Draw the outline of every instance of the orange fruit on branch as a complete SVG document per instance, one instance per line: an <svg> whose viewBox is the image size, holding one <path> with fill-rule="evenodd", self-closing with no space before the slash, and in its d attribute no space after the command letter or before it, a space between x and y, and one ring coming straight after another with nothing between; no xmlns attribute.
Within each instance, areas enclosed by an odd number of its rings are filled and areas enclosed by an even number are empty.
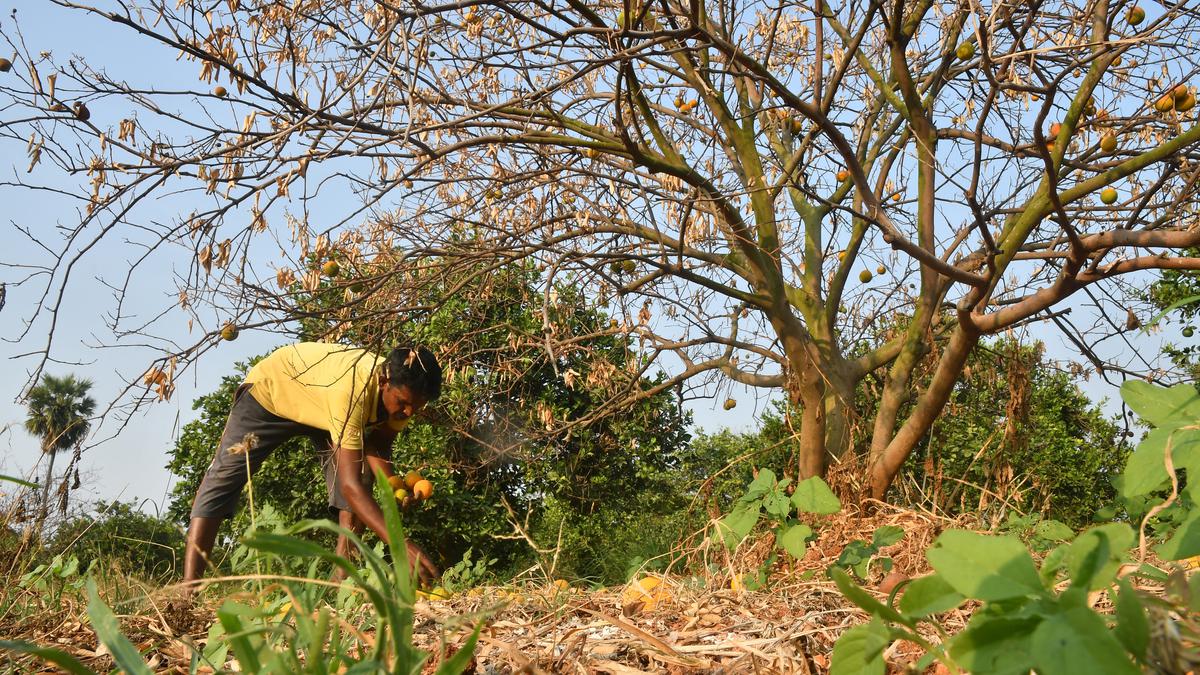
<svg viewBox="0 0 1200 675"><path fill-rule="evenodd" d="M433 484L427 480L420 480L413 487L413 495L419 500L424 500L430 498L433 493Z"/></svg>

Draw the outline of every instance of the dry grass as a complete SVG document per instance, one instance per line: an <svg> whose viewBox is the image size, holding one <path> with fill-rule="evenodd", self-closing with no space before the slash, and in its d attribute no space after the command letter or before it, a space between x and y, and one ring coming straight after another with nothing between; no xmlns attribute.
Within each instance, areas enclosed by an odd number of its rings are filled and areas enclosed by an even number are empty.
<svg viewBox="0 0 1200 675"><path fill-rule="evenodd" d="M869 515L841 514L821 519L818 537L803 560L778 563L772 571L769 591L736 591L729 588L730 577L756 567L767 557L770 541L761 539L707 569L722 570L705 576L662 578L670 598L651 608L622 598L624 587L589 590L534 583L474 589L446 600L418 602L414 641L434 653L426 672L431 672L446 646L461 644L475 619L487 622L476 651L473 673L488 673L822 673L827 672L834 643L846 629L867 619L866 615L848 603L823 573L851 540L869 540L876 528L890 524L904 528L905 538L880 552L894 560L894 573L890 580L877 571L864 585L883 599L896 579L929 573L923 550L947 527L969 527L968 523L882 505ZM190 607L151 596L141 614L121 617L122 627L157 673L186 673L193 648L204 645L214 608L202 604ZM112 666L77 607L68 612L77 616L52 628L31 625L19 637L66 650L99 671ZM914 644L896 643L886 652L890 672L901 673L922 655ZM953 635L965 625L974 606L969 604L938 617L942 627ZM1098 597L1098 609L1106 604L1108 598Z"/></svg>

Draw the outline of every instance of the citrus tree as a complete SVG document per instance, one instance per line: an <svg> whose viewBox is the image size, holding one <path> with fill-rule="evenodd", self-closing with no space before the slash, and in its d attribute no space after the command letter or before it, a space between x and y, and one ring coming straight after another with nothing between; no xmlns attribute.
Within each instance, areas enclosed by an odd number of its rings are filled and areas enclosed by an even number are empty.
<svg viewBox="0 0 1200 675"><path fill-rule="evenodd" d="M537 271L513 264L488 275L485 282L446 289L452 297L439 297L429 288L427 300L438 307L424 322L394 322L382 336L352 326L340 337L352 343L423 344L458 363L439 399L395 440L391 457L399 474L415 469L434 482L435 496L405 514L405 529L445 566L454 565L471 548L475 557L525 569L536 556L528 544L551 548L561 542L558 573L622 581L629 557L662 552L680 533L661 524L688 504L690 492L705 477L676 475L685 460L690 419L672 389L640 400L618 416L593 417L593 403L611 395L614 388L631 386L628 373L639 357L620 336L597 334L610 320L572 287L562 287L554 323L581 336L572 351L549 354L536 340L544 319L528 295L538 292ZM192 403L200 417L184 426L167 467L178 479L172 487L168 518L186 522L192 500L219 441L235 390L246 374L244 363L215 390ZM306 439L294 439L274 452L253 479L254 503L270 502L288 520L328 517L325 483L316 451ZM299 291L310 316L321 317L319 308L341 298L334 285L325 283L314 293ZM312 318L304 320L302 338L316 339L337 328L337 321ZM234 532L249 522L245 507L234 519Z"/></svg>
<svg viewBox="0 0 1200 675"><path fill-rule="evenodd" d="M177 308L162 313L204 328L191 344L168 351L146 380L162 396L179 369L236 329L283 326L302 312L288 288L333 282L345 295L323 315L335 323L329 334L429 312L429 290L525 260L544 271L540 312L553 314L555 285L568 279L616 317L608 331L630 335L643 368L661 367L669 376L648 386L640 376L592 406L596 416L671 387L717 396L730 382L786 392L799 410L795 471L803 477L861 456L861 493L880 498L947 404L972 350L981 338L1049 317L1085 345L1131 321L1111 303L1127 280L1157 270L1200 269L1200 259L1184 253L1200 241L1191 210L1196 197L1195 44L1200 27L1188 3L1048 2L1024 4L927 0L742 2L395 2L356 0L88 3L52 0L82 22L112 22L146 47L195 66L177 82L139 82L78 58L62 64L3 25L12 54L0 79L5 138L27 150L30 167L49 164L87 179L71 190L85 205L75 236L104 239L131 228L148 239L126 280L157 252L188 251L177 267ZM579 339L547 318L533 343L556 355ZM865 418L853 406L855 387L869 377L881 381L879 405ZM1063 318L1064 302L1078 293L1096 308L1084 331ZM166 193L180 211L168 219L139 215ZM87 251L54 260L57 269L70 269ZM49 168L24 179L34 187ZM878 319L911 316L902 326Z"/></svg>

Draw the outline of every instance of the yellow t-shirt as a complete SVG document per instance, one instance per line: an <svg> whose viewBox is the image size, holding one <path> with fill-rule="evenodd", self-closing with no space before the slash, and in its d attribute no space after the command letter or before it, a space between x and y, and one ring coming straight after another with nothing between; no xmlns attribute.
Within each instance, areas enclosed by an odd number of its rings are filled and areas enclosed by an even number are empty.
<svg viewBox="0 0 1200 675"><path fill-rule="evenodd" d="M373 428L379 397L378 369L384 361L382 357L367 350L335 344L305 342L282 347L251 367L245 381L252 385L250 393L260 405L275 415L330 432L335 445L352 450L362 450L364 435ZM387 425L392 431L398 431L405 423L392 422Z"/></svg>

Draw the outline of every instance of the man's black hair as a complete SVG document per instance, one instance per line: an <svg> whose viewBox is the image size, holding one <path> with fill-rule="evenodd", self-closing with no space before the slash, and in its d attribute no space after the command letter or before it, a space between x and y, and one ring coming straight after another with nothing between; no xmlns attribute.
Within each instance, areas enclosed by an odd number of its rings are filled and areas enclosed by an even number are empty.
<svg viewBox="0 0 1200 675"><path fill-rule="evenodd" d="M393 386L407 386L415 393L432 402L440 396L442 380L442 369L433 353L429 349L423 347L398 347L391 350L386 359L386 365L389 383Z"/></svg>

